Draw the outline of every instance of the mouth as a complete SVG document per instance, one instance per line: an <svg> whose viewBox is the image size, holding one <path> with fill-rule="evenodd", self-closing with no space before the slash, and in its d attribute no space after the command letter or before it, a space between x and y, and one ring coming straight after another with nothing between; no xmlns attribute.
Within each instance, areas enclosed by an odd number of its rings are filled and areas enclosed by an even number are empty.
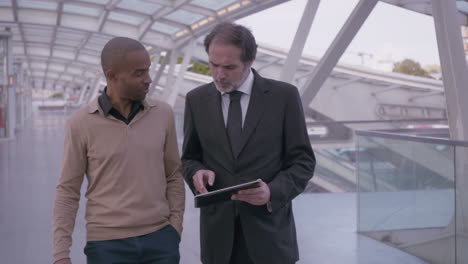
<svg viewBox="0 0 468 264"><path fill-rule="evenodd" d="M218 86L225 87L230 85L231 84L227 82L215 81L215 82Z"/></svg>

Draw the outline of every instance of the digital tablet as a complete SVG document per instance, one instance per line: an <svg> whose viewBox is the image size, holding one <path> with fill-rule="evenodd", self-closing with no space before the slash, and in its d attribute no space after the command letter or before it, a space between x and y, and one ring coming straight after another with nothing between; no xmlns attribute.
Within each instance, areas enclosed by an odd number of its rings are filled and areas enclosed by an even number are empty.
<svg viewBox="0 0 468 264"><path fill-rule="evenodd" d="M236 185L224 188L209 192L201 194L195 195L195 206L197 208L209 205L216 203L223 202L231 200L231 196L241 190L256 188L260 186L261 179L257 179L257 180Z"/></svg>

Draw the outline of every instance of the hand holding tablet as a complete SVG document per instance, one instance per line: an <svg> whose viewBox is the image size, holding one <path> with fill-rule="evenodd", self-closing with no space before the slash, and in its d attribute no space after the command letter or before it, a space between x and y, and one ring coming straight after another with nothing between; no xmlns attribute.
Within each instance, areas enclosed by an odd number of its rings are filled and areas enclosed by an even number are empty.
<svg viewBox="0 0 468 264"><path fill-rule="evenodd" d="M221 202L229 201L231 200L231 196L241 190L250 189L260 187L261 180L257 178L257 180L244 183L224 188L209 192L201 194L195 195L195 206L197 208Z"/></svg>

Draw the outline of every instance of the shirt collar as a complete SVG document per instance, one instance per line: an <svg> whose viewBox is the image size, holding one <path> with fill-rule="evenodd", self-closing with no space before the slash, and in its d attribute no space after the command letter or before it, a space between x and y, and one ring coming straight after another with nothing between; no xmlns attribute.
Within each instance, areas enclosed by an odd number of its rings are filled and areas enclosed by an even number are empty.
<svg viewBox="0 0 468 264"><path fill-rule="evenodd" d="M107 87L106 86L103 92L98 98L98 102L105 116L107 116L114 107L113 106L106 92L107 91ZM134 101L132 105L132 110L130 111L133 111L141 107L144 109L145 105L141 102L143 101Z"/></svg>
<svg viewBox="0 0 468 264"><path fill-rule="evenodd" d="M106 93L107 87L106 87L103 92L98 98L98 101L101 108L105 116L107 116L113 107L111 103L109 98Z"/></svg>

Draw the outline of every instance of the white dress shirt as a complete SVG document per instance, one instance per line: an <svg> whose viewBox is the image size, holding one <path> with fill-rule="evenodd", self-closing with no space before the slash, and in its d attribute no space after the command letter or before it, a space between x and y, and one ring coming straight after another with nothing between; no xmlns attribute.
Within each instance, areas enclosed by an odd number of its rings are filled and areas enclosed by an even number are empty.
<svg viewBox="0 0 468 264"><path fill-rule="evenodd" d="M243 127L245 120L251 95L254 79L254 77L251 69L248 76L241 86L237 89L238 91L242 92L242 94L240 102L242 114L242 127ZM225 126L227 126L228 113L230 102L230 95L226 92L221 92L222 101L221 101L224 120Z"/></svg>

